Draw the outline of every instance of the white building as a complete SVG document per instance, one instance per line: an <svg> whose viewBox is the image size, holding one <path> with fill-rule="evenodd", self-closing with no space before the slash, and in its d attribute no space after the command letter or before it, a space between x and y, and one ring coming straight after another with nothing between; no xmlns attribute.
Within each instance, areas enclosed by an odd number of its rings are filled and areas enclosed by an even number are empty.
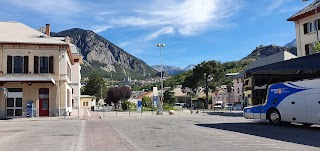
<svg viewBox="0 0 320 151"><path fill-rule="evenodd" d="M314 2L304 8L286 20L289 21L293 21L295 24L296 35L297 51L297 56L299 57L309 55L315 53L311 50L314 48L316 42L318 42L317 37L317 32L320 28L320 19L316 20L316 13L315 8L320 2L320 1L314 1ZM317 18L320 18L320 13L317 13ZM317 10L318 12L320 11L319 6Z"/></svg>

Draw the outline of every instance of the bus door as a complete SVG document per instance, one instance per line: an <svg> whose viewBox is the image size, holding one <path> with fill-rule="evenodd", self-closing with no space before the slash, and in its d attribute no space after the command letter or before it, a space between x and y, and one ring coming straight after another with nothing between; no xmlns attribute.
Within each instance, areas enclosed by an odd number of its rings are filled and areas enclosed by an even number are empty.
<svg viewBox="0 0 320 151"><path fill-rule="evenodd" d="M320 94L309 94L307 95L306 96L307 113L307 117L308 123L310 123L319 124L320 122Z"/></svg>
<svg viewBox="0 0 320 151"><path fill-rule="evenodd" d="M307 115L306 110L307 112L306 105L306 95L302 94L293 94L284 99L281 103L281 109L279 110L281 115L282 121L299 122L303 123L307 122Z"/></svg>

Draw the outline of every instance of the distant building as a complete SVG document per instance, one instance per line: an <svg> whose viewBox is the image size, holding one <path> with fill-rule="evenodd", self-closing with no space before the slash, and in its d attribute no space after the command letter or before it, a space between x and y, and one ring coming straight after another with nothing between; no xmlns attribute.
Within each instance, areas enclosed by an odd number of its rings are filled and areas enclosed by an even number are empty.
<svg viewBox="0 0 320 151"><path fill-rule="evenodd" d="M90 109L91 107L96 105L96 98L95 96L85 95L81 95L80 103L80 107L83 108L85 108Z"/></svg>

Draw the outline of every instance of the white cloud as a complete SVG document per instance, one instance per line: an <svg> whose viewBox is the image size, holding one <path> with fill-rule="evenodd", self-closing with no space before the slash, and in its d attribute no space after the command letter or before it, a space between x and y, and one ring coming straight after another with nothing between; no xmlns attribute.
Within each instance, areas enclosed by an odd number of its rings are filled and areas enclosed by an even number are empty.
<svg viewBox="0 0 320 151"><path fill-rule="evenodd" d="M165 27L163 28L162 28L159 30L152 33L145 38L145 40L151 40L156 39L159 35L168 34L173 34L175 32L173 27Z"/></svg>
<svg viewBox="0 0 320 151"><path fill-rule="evenodd" d="M267 7L266 11L268 11L269 12L274 10L278 8L283 4L292 0L273 0Z"/></svg>
<svg viewBox="0 0 320 151"><path fill-rule="evenodd" d="M108 29L112 28L112 26L97 26L93 28L95 29L91 30L95 32L95 33L99 33Z"/></svg>
<svg viewBox="0 0 320 151"><path fill-rule="evenodd" d="M120 48L122 48L128 45L128 42L126 41L122 42L119 42L121 43L117 44Z"/></svg>
<svg viewBox="0 0 320 151"><path fill-rule="evenodd" d="M133 12L126 15L119 16L115 19L108 20L108 23L112 23L118 26L131 27L140 27L154 29L159 29L170 31L169 33L175 33L171 31L178 31L180 34L188 36L189 35L198 35L201 31L209 29L211 30L221 28L223 23L235 14L238 9L242 7L241 1L237 0L183 0L185 1L178 0L174 1L170 0L154 0L139 7L132 11ZM155 38L163 32L158 31L148 36L151 38Z"/></svg>

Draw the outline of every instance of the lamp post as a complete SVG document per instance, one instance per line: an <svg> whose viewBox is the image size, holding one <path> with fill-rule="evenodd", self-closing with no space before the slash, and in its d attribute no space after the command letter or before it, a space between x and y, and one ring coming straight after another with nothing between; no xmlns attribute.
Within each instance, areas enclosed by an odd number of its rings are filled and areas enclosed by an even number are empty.
<svg viewBox="0 0 320 151"><path fill-rule="evenodd" d="M315 18L316 29L317 37L316 42L319 42L319 34L318 32L319 28L318 30L319 25L317 24L319 24L317 14L318 12L317 11L318 5L319 7L320 1L319 3L320 0L314 0L314 2L318 2L317 3L315 7L315 12L316 20ZM305 2L309 0L301 0Z"/></svg>
<svg viewBox="0 0 320 151"><path fill-rule="evenodd" d="M157 44L157 47L160 47L160 52L161 68L160 72L161 80L160 78L161 84L161 90L160 103L159 103L160 105L158 107L157 115L163 115L162 105L163 99L163 72L162 57L162 47L165 47L165 44Z"/></svg>

